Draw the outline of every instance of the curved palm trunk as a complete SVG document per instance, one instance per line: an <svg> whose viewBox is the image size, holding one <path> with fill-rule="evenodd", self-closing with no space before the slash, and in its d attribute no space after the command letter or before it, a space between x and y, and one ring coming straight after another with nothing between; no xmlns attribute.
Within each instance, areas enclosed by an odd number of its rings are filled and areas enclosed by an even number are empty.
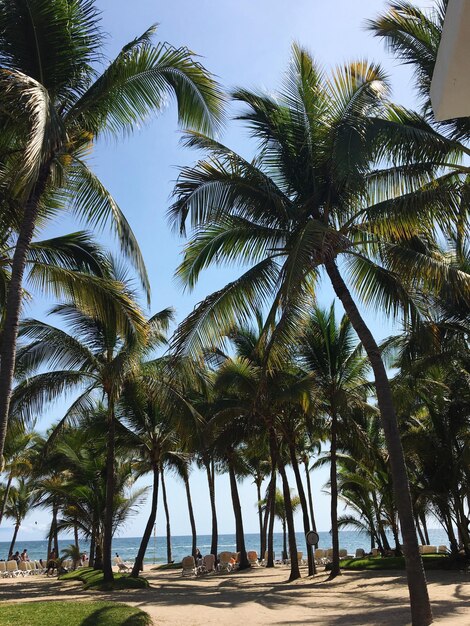
<svg viewBox="0 0 470 626"><path fill-rule="evenodd" d="M291 463L293 469L302 510L304 532L305 536L309 530L309 518L307 502L303 485L301 478L299 466L295 449L295 446L290 445L289 448ZM311 576L316 573L312 547L306 541L306 547L308 562L308 575Z"/></svg>
<svg viewBox="0 0 470 626"><path fill-rule="evenodd" d="M167 563L169 564L173 562L172 557L171 533L170 522L170 517L167 499L166 486L164 476L164 469L162 465L160 472L161 472L161 481L163 501L164 508L166 520L166 532L167 554Z"/></svg>
<svg viewBox="0 0 470 626"><path fill-rule="evenodd" d="M140 572L143 568L143 564L145 555L155 522L157 513L159 478L159 470L157 464L153 468L153 485L151 507L150 514L140 543L139 550L132 569L130 576L135 578L138 577Z"/></svg>
<svg viewBox="0 0 470 626"><path fill-rule="evenodd" d="M211 540L211 551L210 553L217 557L218 541L218 526L216 505L215 498L215 468L213 462L212 463L205 463L210 499L212 521Z"/></svg>
<svg viewBox="0 0 470 626"><path fill-rule="evenodd" d="M290 489L287 476L283 462L279 459L279 470L282 480L284 502L288 534L291 570L290 571L289 582L293 581L300 578L300 574L297 549L293 512L290 494Z"/></svg>
<svg viewBox="0 0 470 626"><path fill-rule="evenodd" d="M0 458L2 457L7 429L9 411L13 382L19 321L23 291L22 286L26 263L26 258L32 239L38 214L40 199L44 192L46 187L50 169L49 161L40 168L37 180L24 207L23 217L14 253L11 271L11 275L5 307L4 321L0 351Z"/></svg>
<svg viewBox="0 0 470 626"><path fill-rule="evenodd" d="M189 477L186 471L183 476L187 500L188 510L190 521L192 536L192 556L196 559L197 541L197 534L195 521L192 503L191 495L189 483Z"/></svg>
<svg viewBox="0 0 470 626"><path fill-rule="evenodd" d="M0 524L2 522L10 490L13 476L11 472L8 478L3 497L0 512Z"/></svg>
<svg viewBox="0 0 470 626"><path fill-rule="evenodd" d="M268 546L268 557L266 567L274 567L274 533L275 511L276 474L277 462L277 448L276 435L274 429L270 426L269 433L269 442L272 472L269 490L269 501L270 505L269 510Z"/></svg>
<svg viewBox="0 0 470 626"><path fill-rule="evenodd" d="M16 523L14 528L14 532L10 546L8 555L12 554L15 546L17 536L20 526L20 522L19 522L17 523Z"/></svg>
<svg viewBox="0 0 470 626"><path fill-rule="evenodd" d="M374 374L377 399L389 454L393 484L394 496L399 517L403 539L407 577L413 626L426 626L433 621L423 564L418 547L407 473L403 450L389 382L379 348L372 334L362 318L339 272L334 260L330 260L325 263L325 267L335 292L342 304L369 358Z"/></svg>
<svg viewBox="0 0 470 626"><path fill-rule="evenodd" d="M339 545L338 510L338 496L337 473L337 416L334 410L332 416L330 460L331 518L331 527L333 554L331 571L329 577L330 581L340 574Z"/></svg>
<svg viewBox="0 0 470 626"><path fill-rule="evenodd" d="M103 548L103 552L102 556L103 562L103 578L104 582L112 582L114 578L112 568L112 548L113 526L114 490L115 479L114 474L115 448L115 431L114 408L111 403L108 409L107 428L108 426L107 441L106 474L106 488L104 517Z"/></svg>
<svg viewBox="0 0 470 626"><path fill-rule="evenodd" d="M240 552L239 570L245 569L250 567L247 557L245 543L243 521L235 472L230 461L228 463L230 483L231 492L236 528L237 552Z"/></svg>
<svg viewBox="0 0 470 626"><path fill-rule="evenodd" d="M428 531L426 518L426 514L424 512L419 515L425 539L426 545L430 545L430 541Z"/></svg>

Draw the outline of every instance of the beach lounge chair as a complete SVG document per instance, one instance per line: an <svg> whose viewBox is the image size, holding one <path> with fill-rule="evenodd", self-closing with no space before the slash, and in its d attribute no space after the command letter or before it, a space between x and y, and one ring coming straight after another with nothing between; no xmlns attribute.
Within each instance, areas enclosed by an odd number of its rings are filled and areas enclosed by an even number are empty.
<svg viewBox="0 0 470 626"><path fill-rule="evenodd" d="M364 549L360 548L361 549L356 549L355 558L363 558L365 557L365 553Z"/></svg>
<svg viewBox="0 0 470 626"><path fill-rule="evenodd" d="M437 548L436 546L426 545L422 545L420 550L421 554L436 554L437 552Z"/></svg>
<svg viewBox="0 0 470 626"><path fill-rule="evenodd" d="M232 571L233 567L232 562L233 557L231 552L224 551L219 554L219 559L218 572L224 572L228 573Z"/></svg>
<svg viewBox="0 0 470 626"><path fill-rule="evenodd" d="M315 550L314 555L315 564L318 565L322 565L326 563L326 551L319 548Z"/></svg>
<svg viewBox="0 0 470 626"><path fill-rule="evenodd" d="M18 569L21 575L23 576L28 575L30 574L30 570L28 566L28 563L23 561L20 561L18 564Z"/></svg>
<svg viewBox="0 0 470 626"><path fill-rule="evenodd" d="M376 557L380 556L380 552L377 548L373 548L371 551L371 555L372 557Z"/></svg>
<svg viewBox="0 0 470 626"><path fill-rule="evenodd" d="M297 557L299 565L306 565L306 560L303 559L303 552L297 552Z"/></svg>
<svg viewBox="0 0 470 626"><path fill-rule="evenodd" d="M438 554L448 554L449 552L449 550L446 545L441 545L439 546L438 547Z"/></svg>
<svg viewBox="0 0 470 626"><path fill-rule="evenodd" d="M196 562L193 556L185 556L182 561L182 577L189 576L196 576L197 574Z"/></svg>
<svg viewBox="0 0 470 626"><path fill-rule="evenodd" d="M123 561L121 557L115 557L114 561L117 567L119 572L123 571L128 572L131 568L131 567Z"/></svg>
<svg viewBox="0 0 470 626"><path fill-rule="evenodd" d="M346 549L340 549L339 552L339 558L342 559L347 558L348 554Z"/></svg>
<svg viewBox="0 0 470 626"><path fill-rule="evenodd" d="M6 564L7 577L15 577L19 575L20 575L20 571L18 567L18 563L14 560L10 560L12 561L7 561Z"/></svg>
<svg viewBox="0 0 470 626"><path fill-rule="evenodd" d="M0 561L0 577L6 577L7 574L6 563L5 561Z"/></svg>
<svg viewBox="0 0 470 626"><path fill-rule="evenodd" d="M250 564L250 566L254 567L258 567L260 566L258 558L258 555L256 551L248 551L247 554L247 558Z"/></svg>
<svg viewBox="0 0 470 626"><path fill-rule="evenodd" d="M215 564L215 555L211 554L209 554L204 556L202 560L202 564L198 569L198 573L212 573L216 571Z"/></svg>

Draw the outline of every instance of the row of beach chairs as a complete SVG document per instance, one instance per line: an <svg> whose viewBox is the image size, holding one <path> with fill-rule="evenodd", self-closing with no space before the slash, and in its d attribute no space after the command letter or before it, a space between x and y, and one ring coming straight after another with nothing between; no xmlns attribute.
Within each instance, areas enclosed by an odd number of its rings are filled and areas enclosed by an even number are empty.
<svg viewBox="0 0 470 626"><path fill-rule="evenodd" d="M44 574L47 570L37 561L20 561L18 564L16 560L9 561L0 561L0 577L4 578L9 577L13 578L20 575L22 576Z"/></svg>

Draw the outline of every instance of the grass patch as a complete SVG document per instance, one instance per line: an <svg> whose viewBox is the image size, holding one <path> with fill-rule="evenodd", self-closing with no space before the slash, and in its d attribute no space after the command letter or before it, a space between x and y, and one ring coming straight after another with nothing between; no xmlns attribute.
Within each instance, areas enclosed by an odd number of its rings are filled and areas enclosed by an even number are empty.
<svg viewBox="0 0 470 626"><path fill-rule="evenodd" d="M372 557L344 559L340 561L340 567L345 570L405 570L405 560L402 555L401 557ZM432 554L422 555L425 570L450 569L454 569L455 563L448 555Z"/></svg>
<svg viewBox="0 0 470 626"><path fill-rule="evenodd" d="M175 562L177 563L164 564L151 568L152 571L169 570L177 569L181 569L182 567L182 562Z"/></svg>
<svg viewBox="0 0 470 626"><path fill-rule="evenodd" d="M72 626L151 626L152 621L149 615L137 608L113 602L61 601L42 601L38 602L16 603L2 603L1 610L1 626L17 626L21 624L28 624L28 626L61 626L65 625Z"/></svg>
<svg viewBox="0 0 470 626"><path fill-rule="evenodd" d="M59 576L59 580L65 581L70 580L78 580L84 583L84 589L108 590L117 589L136 589L148 588L149 584L147 580L141 577L137 578L131 578L128 574L114 573L114 580L112 584L103 582L103 571L90 568L81 568L79 569Z"/></svg>

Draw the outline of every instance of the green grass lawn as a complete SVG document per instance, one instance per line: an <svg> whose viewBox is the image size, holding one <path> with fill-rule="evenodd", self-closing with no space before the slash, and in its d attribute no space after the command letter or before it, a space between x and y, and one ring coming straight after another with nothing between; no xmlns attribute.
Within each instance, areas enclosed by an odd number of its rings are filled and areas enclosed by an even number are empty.
<svg viewBox="0 0 470 626"><path fill-rule="evenodd" d="M354 558L341 560L340 565L342 569L347 570L405 570L405 562L404 557L367 557L365 558ZM447 555L429 554L422 556L425 569L452 569L453 562Z"/></svg>
<svg viewBox="0 0 470 626"><path fill-rule="evenodd" d="M59 580L78 580L84 583L84 589L90 589L103 590L118 589L141 588L148 588L149 584L147 580L143 578L131 578L126 574L118 573L114 573L114 581L111 585L103 582L103 571L90 568L81 568L79 569L59 576Z"/></svg>
<svg viewBox="0 0 470 626"><path fill-rule="evenodd" d="M2 604L0 611L0 622L2 626L16 626L20 625L37 626L88 626L150 626L152 622L149 615L137 608L113 602L63 601L41 601L35 602Z"/></svg>

